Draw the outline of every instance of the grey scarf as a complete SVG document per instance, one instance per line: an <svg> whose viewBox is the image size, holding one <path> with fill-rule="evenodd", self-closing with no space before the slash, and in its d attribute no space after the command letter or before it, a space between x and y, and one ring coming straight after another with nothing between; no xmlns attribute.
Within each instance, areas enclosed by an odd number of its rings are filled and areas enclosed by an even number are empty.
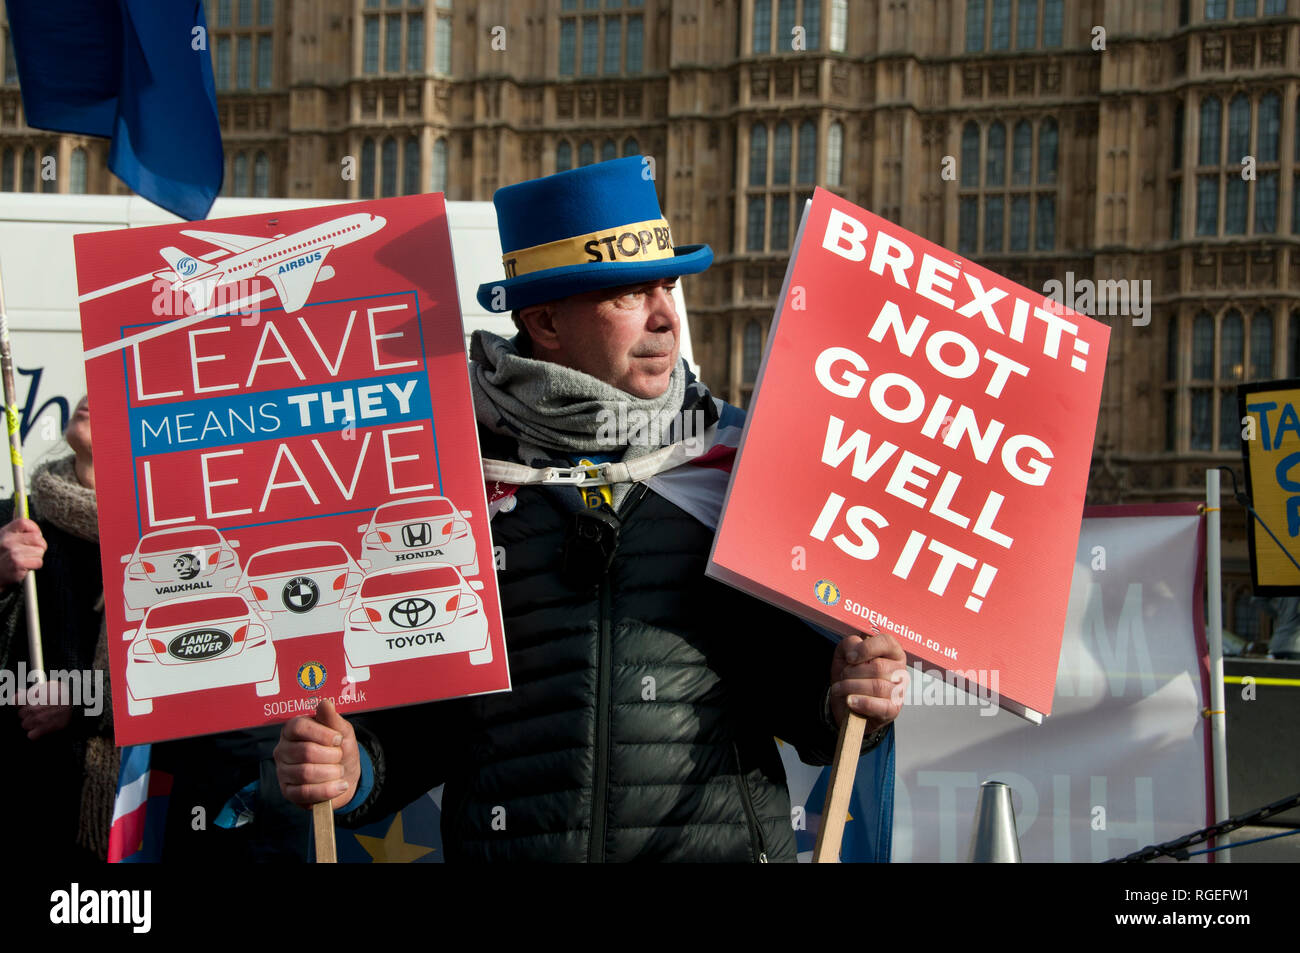
<svg viewBox="0 0 1300 953"><path fill-rule="evenodd" d="M30 478L31 494L38 501L41 513L62 529L84 540L97 542L99 537L98 529L96 495L94 490L81 485L77 478L75 468L75 455L68 455L40 465Z"/></svg>
<svg viewBox="0 0 1300 953"><path fill-rule="evenodd" d="M519 460L530 465L553 461L557 455L567 457L593 453L629 460L652 452L676 438L675 417L681 409L686 392L686 367L680 359L664 395L651 399L639 399L588 374L551 362L535 360L520 355L514 342L484 331L475 331L471 340L470 376L477 420L490 431L517 439ZM613 487L613 503L616 509L631 488L627 483ZM655 423L639 428L625 426L638 420Z"/></svg>

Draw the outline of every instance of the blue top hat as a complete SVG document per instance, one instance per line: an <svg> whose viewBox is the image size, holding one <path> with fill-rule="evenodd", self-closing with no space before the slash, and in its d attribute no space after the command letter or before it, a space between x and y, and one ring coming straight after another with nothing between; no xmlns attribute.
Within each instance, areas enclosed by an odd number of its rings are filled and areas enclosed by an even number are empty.
<svg viewBox="0 0 1300 953"><path fill-rule="evenodd" d="M668 223L664 220L647 163L641 157L631 156L574 169L498 189L494 195L506 279L481 284L476 299L490 312L506 312L588 291L701 272L711 265L714 254L706 244L674 246Z"/></svg>

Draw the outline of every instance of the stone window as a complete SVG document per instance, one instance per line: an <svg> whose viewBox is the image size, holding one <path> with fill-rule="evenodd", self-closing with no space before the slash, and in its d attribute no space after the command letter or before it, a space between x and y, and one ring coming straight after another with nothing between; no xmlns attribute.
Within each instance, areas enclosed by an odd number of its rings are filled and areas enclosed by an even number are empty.
<svg viewBox="0 0 1300 953"><path fill-rule="evenodd" d="M418 139L414 136L408 136L403 146L402 187L402 194L408 195L420 193L420 152Z"/></svg>
<svg viewBox="0 0 1300 953"><path fill-rule="evenodd" d="M232 194L236 196L249 196L249 179L248 158L246 153L240 152L233 157L233 175Z"/></svg>
<svg viewBox="0 0 1300 953"><path fill-rule="evenodd" d="M822 50L823 0L754 0L752 14L751 53L783 53ZM843 0L831 0L830 37L830 49L843 52L846 27L846 6ZM795 46L795 36L801 36L801 46Z"/></svg>
<svg viewBox="0 0 1300 953"><path fill-rule="evenodd" d="M965 7L965 51L970 52L993 51L998 52L1011 50L1013 38L1015 49L1057 48L1063 45L1064 0L967 0Z"/></svg>
<svg viewBox="0 0 1300 953"><path fill-rule="evenodd" d="M817 169L817 132L814 120L781 119L771 123L763 121L753 123L749 130L745 236L745 252L788 251L805 199L810 196Z"/></svg>
<svg viewBox="0 0 1300 953"><path fill-rule="evenodd" d="M13 85L18 83L18 75L13 43L10 31L4 30L4 53L3 80L6 85Z"/></svg>
<svg viewBox="0 0 1300 953"><path fill-rule="evenodd" d="M1288 347L1282 361L1278 360L1273 309L1265 303L1246 307L1233 302L1219 307L1216 313L1202 307L1191 320L1189 341L1180 341L1178 320L1172 320L1169 331L1165 393L1166 409L1166 450L1200 452L1240 452L1240 425L1236 389L1239 382L1267 380L1293 370L1296 363L1298 313L1293 315L1287 338ZM1179 446L1180 436L1177 425L1178 403L1186 398L1188 418L1186 446ZM1179 372L1186 367L1185 377Z"/></svg>
<svg viewBox="0 0 1300 953"><path fill-rule="evenodd" d="M441 137L434 141L432 154L431 169L431 192L446 192L448 183L448 145L446 137Z"/></svg>
<svg viewBox="0 0 1300 953"><path fill-rule="evenodd" d="M70 170L69 193L74 194L85 194L87 190L87 168L88 162L87 151L83 148L79 147L72 150L70 158Z"/></svg>
<svg viewBox="0 0 1300 953"><path fill-rule="evenodd" d="M1017 119L1008 137L1007 123L997 119L983 128L972 120L964 124L961 138L958 213L958 251L965 255L1054 250L1056 246L1056 215L1059 145L1057 120L1047 117L1034 124L1030 119Z"/></svg>
<svg viewBox="0 0 1300 953"><path fill-rule="evenodd" d="M380 176L380 197L385 198L397 196L397 177L398 167L397 144L395 138L389 137L384 140L381 151Z"/></svg>
<svg viewBox="0 0 1300 953"><path fill-rule="evenodd" d="M577 72L584 76L640 75L644 67L644 0L606 0L602 12L600 0L582 0L584 14L577 17L578 0L562 0L561 9L558 71L560 76L574 76Z"/></svg>
<svg viewBox="0 0 1300 953"><path fill-rule="evenodd" d="M1195 235L1202 237L1277 233L1278 226L1281 96L1276 90L1266 90L1257 94L1235 93L1228 102L1226 111L1219 96L1211 94L1201 100L1197 113L1199 122L1195 203Z"/></svg>
<svg viewBox="0 0 1300 953"><path fill-rule="evenodd" d="M359 182L359 193L361 198L374 198L375 194L374 184L375 180L375 144L373 138L367 138L362 142Z"/></svg>
<svg viewBox="0 0 1300 953"><path fill-rule="evenodd" d="M257 15L255 20L253 0L239 0L234 8L229 0L219 0L214 11L212 2L205 4L205 17L211 38L209 42L214 60L214 82L218 90L236 89L272 89L274 82L274 5L272 0L264 0L256 6Z"/></svg>
<svg viewBox="0 0 1300 953"><path fill-rule="evenodd" d="M258 151L253 164L253 196L258 197L270 197L270 161L265 151Z"/></svg>
<svg viewBox="0 0 1300 953"><path fill-rule="evenodd" d="M363 15L362 32L363 39L362 72L366 74L378 74L381 62L385 73L425 73L426 24L422 0L390 0L385 15ZM438 14L435 19L434 71L443 74L450 73L451 15ZM366 9L377 9L380 4L367 1ZM439 2L438 7L450 7L449 3Z"/></svg>
<svg viewBox="0 0 1300 953"><path fill-rule="evenodd" d="M751 320L745 326L742 337L742 379L745 384L753 384L756 379L762 355L762 329L760 323L756 320Z"/></svg>

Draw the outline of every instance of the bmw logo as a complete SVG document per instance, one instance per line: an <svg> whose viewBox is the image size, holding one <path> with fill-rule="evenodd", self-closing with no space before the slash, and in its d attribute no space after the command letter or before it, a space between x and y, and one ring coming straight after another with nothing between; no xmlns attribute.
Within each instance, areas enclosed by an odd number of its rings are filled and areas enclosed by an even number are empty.
<svg viewBox="0 0 1300 953"><path fill-rule="evenodd" d="M289 611L297 613L304 613L310 611L317 603L319 599L319 588L312 578L304 577L295 577L287 582L282 589L282 602Z"/></svg>
<svg viewBox="0 0 1300 953"><path fill-rule="evenodd" d="M308 662L299 667L297 674L297 681L302 688L308 691L315 691L323 685L326 679L326 670L323 664L318 662Z"/></svg>
<svg viewBox="0 0 1300 953"><path fill-rule="evenodd" d="M817 599L824 604L828 606L833 606L837 604L841 597L841 592L838 586L834 583L825 579L821 579L815 585L815 594Z"/></svg>

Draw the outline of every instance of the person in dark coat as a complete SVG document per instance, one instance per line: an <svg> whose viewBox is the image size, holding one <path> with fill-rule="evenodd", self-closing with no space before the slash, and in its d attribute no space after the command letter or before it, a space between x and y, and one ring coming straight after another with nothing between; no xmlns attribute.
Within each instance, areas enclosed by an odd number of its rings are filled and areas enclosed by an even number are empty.
<svg viewBox="0 0 1300 953"><path fill-rule="evenodd" d="M7 820L12 856L21 856L24 845L40 851L42 859L105 859L119 763L113 739L111 698L103 607L93 458L88 399L80 400L63 435L72 453L42 464L29 473L29 518L15 517L12 498L0 502L0 632L0 669L15 680L31 684L25 676L32 668L28 647L26 602L23 579L35 569L44 662L52 680L46 689L0 710L0 758L22 783L1 785L0 809Z"/></svg>
<svg viewBox="0 0 1300 953"><path fill-rule="evenodd" d="M825 765L833 755L837 729L851 709L867 719L866 749L883 739L901 708L905 655L892 635L849 636L835 646L796 619L704 576L713 528L646 483L622 482L601 488L529 485L512 488L493 520L493 543L504 549L505 567L498 573L513 691L343 719L328 703L285 724L275 755L284 796L302 806L330 799L345 826L375 820L443 781L442 839L448 861L791 861L796 858L788 792L774 735L795 746L804 760ZM682 428L659 428L660 444L629 434L602 433L602 421L704 415L706 426L725 412L679 358L680 323L671 294L678 275L702 272L713 259L707 246L675 247L642 159L631 156L500 189L495 199L508 279L481 286L478 297L486 308L513 311L520 334L513 341L477 331L471 347L471 380L484 455L538 469L634 462L682 439Z"/></svg>

